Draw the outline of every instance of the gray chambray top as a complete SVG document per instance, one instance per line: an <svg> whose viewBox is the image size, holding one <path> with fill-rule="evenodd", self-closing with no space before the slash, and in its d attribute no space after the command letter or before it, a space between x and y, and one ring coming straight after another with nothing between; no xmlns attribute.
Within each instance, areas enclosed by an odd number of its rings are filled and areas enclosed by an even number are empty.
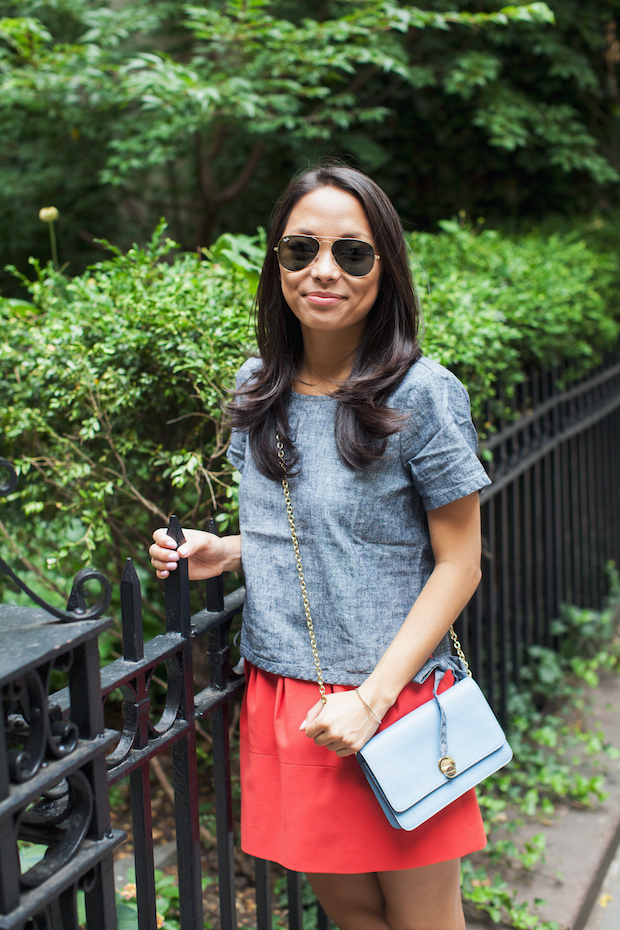
<svg viewBox="0 0 620 930"><path fill-rule="evenodd" d="M299 473L289 479L295 523L323 674L326 682L359 686L376 665L400 627L434 567L426 513L491 484L475 453L477 438L471 419L467 391L453 374L425 357L416 361L389 401L390 406L411 414L407 427L389 438L385 455L366 472L350 470L339 458L333 427L337 401L330 396L290 395L289 418L299 460ZM265 477L257 470L244 432L234 430L228 453L229 460L242 474L240 489L241 554L247 593L243 615L241 654L265 671L296 679L315 680L315 672L281 483ZM238 372L237 384L243 383L261 362L250 358ZM435 656L449 652L445 639L434 652Z"/></svg>

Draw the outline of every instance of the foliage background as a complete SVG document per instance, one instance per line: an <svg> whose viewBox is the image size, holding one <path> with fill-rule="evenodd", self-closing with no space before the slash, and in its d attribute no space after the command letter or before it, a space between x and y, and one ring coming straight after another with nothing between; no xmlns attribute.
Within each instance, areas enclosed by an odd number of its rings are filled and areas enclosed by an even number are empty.
<svg viewBox="0 0 620 930"><path fill-rule="evenodd" d="M417 6L398 0L193 0L0 0L0 320L0 450L21 472L18 493L0 501L0 543L27 582L43 596L63 604L74 572L92 561L116 582L130 554L143 584L148 636L155 632L162 598L145 553L151 532L175 510L186 524L205 526L212 515L224 532L235 528L237 479L223 456L228 432L220 411L240 362L254 349L251 303L264 246L262 229L279 193L296 170L324 155L338 156L372 174L390 195L411 234L412 259L425 311L424 352L453 369L469 387L478 428L483 436L515 413L511 399L529 366L560 367L567 382L587 372L618 344L618 196L620 175L619 0L554 0L506 5L504 0L422 0ZM555 699L566 711L577 677L596 684L597 669L618 668L617 577L614 607L600 613L567 608L555 629L564 644L559 652L532 647L526 692L514 696L513 738L523 764L498 777L481 800L489 824L500 824L510 803L526 815L548 814L558 796L587 805L602 792L600 775L584 778L563 757L574 741L597 744L597 736L578 734L549 702ZM498 921L504 913L516 928L539 924L505 885L468 863L463 892ZM519 851L510 838L492 839L490 861L508 856L528 869L544 851L536 836L534 846ZM48 229L37 219L41 206L57 206L61 270L49 263ZM0 579L0 597L6 604L23 600ZM103 662L114 654L114 637L103 641Z"/></svg>
<svg viewBox="0 0 620 930"><path fill-rule="evenodd" d="M102 254L96 239L102 235L126 249L134 240L144 244L162 213L168 217L173 237L187 250L211 244L223 231L253 233L294 171L325 153L346 157L376 177L391 196L410 230L435 229L437 222L464 210L475 219L483 215L489 225L510 228L552 214L574 217L593 210L605 211L617 204L619 153L617 67L620 56L616 25L620 0L555 0L507 6L502 0L426 0L416 6L395 0L325 0L311 5L295 0L213 0L203 4L165 0L0 0L0 254L25 271L28 256L47 257L46 231L37 218L39 208L53 202L62 212L58 230L61 254L76 274ZM16 286L7 276L4 288Z"/></svg>

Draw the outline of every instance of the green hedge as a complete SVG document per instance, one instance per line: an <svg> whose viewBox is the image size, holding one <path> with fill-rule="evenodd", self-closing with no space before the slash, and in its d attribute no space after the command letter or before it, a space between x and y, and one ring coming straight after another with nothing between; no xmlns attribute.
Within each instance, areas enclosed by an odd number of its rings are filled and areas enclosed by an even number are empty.
<svg viewBox="0 0 620 930"><path fill-rule="evenodd" d="M252 349L251 304L265 239L224 235L207 255L177 254L160 226L149 245L123 255L112 249L112 257L74 278L33 263L34 281L23 279L31 301L0 300L4 338L0 350L1 453L14 462L22 475L18 492L0 506L0 516L13 535L14 555L26 555L33 565L27 579L42 592L54 584L65 593L68 576L88 561L118 580L126 555L134 555L149 598L156 585L145 557L150 533L174 509L187 524L202 526L213 511L224 530L235 521L236 483L222 455L228 436L219 410L239 364ZM415 268L425 311L425 353L454 369L471 391L473 412L478 418L494 404L498 377L508 392L521 378L524 364L536 363L547 367L569 358L574 374L584 371L617 343L619 320L613 298L619 273L607 250L586 244L586 228L567 234L534 232L516 239L454 222L444 222L441 235L419 233L411 236ZM15 596L5 589L0 595L8 602ZM2 551L11 551L7 538Z"/></svg>
<svg viewBox="0 0 620 930"><path fill-rule="evenodd" d="M513 386L522 380L524 367L534 365L549 370L566 359L569 363L568 377L577 376L599 362L603 351L613 348L618 339L620 316L615 297L619 275L616 261L608 251L596 251L586 243L586 228L563 234L534 231L519 237L502 236L497 231L478 231L455 221L442 222L443 235L414 234L411 239L420 291L425 309L426 331L424 347L427 354L456 372L469 388L474 416L480 419L486 402L496 400L496 384L500 380L508 397Z"/></svg>
<svg viewBox="0 0 620 930"><path fill-rule="evenodd" d="M166 262L175 246L158 231L146 249L133 248L127 255L117 254L71 280L50 268L34 266L35 280L28 284L32 303L10 300L0 302L3 333L0 372L1 453L15 463L21 475L18 491L0 510L0 516L42 575L28 573L27 580L38 590L46 587L46 577L66 589L66 578L84 563L93 563L118 581L126 555L134 557L147 593L155 586L146 555L151 530L166 523L169 511L175 510L186 525L198 525L217 509L222 517L235 510L230 470L221 458L228 439L220 409L241 360L251 348L251 285L242 271L186 253ZM13 600L9 590L2 592L5 601Z"/></svg>

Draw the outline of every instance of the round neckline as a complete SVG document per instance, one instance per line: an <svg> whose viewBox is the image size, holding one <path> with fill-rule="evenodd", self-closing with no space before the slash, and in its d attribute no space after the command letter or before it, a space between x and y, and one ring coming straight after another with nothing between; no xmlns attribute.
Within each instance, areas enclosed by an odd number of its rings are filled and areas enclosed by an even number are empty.
<svg viewBox="0 0 620 930"><path fill-rule="evenodd" d="M330 400L335 400L332 394L303 394L295 391L291 388L290 393L291 397L297 399L301 399L305 401Z"/></svg>

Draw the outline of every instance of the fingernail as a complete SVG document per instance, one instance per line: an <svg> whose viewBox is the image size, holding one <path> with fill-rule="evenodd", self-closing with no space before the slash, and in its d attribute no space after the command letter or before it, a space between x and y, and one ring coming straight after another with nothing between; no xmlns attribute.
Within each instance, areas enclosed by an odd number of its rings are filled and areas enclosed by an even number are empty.
<svg viewBox="0 0 620 930"><path fill-rule="evenodd" d="M299 728L300 730L305 731L306 725L306 721L304 718L304 720L300 726Z"/></svg>
<svg viewBox="0 0 620 930"><path fill-rule="evenodd" d="M185 557L189 555L188 545L183 545L177 550L180 556Z"/></svg>
<svg viewBox="0 0 620 930"><path fill-rule="evenodd" d="M159 577L162 579L168 578L169 572L164 570L159 573Z"/></svg>

